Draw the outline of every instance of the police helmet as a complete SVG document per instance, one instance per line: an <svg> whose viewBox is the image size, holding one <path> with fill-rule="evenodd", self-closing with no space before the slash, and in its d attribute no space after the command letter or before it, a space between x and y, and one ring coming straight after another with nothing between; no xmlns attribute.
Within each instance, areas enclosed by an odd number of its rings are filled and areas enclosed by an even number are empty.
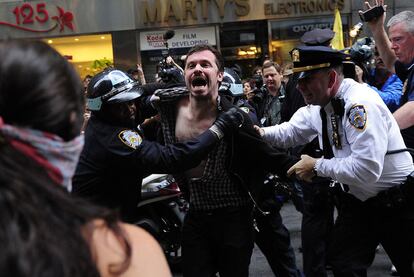
<svg viewBox="0 0 414 277"><path fill-rule="evenodd" d="M97 111L101 110L102 105L106 103L120 103L130 101L138 98L144 93L138 82L135 81L124 72L116 69L108 69L99 73L92 78L87 88L87 99L88 109L92 111Z"/></svg>
<svg viewBox="0 0 414 277"><path fill-rule="evenodd" d="M236 97L242 96L243 94L243 87L242 82L239 76L233 69L225 67L224 72L223 79L219 88L219 92L223 92L226 93L230 92L231 96Z"/></svg>

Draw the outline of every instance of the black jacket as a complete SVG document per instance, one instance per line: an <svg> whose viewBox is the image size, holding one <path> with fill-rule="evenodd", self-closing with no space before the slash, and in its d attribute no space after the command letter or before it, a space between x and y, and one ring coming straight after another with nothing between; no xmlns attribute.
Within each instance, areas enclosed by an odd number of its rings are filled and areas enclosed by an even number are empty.
<svg viewBox="0 0 414 277"><path fill-rule="evenodd" d="M266 191L263 189L265 177L269 172L275 173L282 177L286 177L286 173L289 168L299 160L299 159L278 150L263 140L258 133L254 130L253 125L248 114L243 112L244 118L244 123L238 132L228 137L224 137L229 143L231 151L227 160L228 168L234 177L249 193L260 207L260 201L266 197L262 195ZM221 105L224 111L231 108L233 104L222 98Z"/></svg>
<svg viewBox="0 0 414 277"><path fill-rule="evenodd" d="M73 193L91 199L95 202L111 208L120 208L124 219L134 212L140 198L142 178L153 173L173 173L185 170L193 167L200 163L214 146L217 141L216 137L212 132L207 131L195 139L190 141L163 146L155 142L145 140L137 130L106 124L92 114L85 131L85 144L73 180Z"/></svg>

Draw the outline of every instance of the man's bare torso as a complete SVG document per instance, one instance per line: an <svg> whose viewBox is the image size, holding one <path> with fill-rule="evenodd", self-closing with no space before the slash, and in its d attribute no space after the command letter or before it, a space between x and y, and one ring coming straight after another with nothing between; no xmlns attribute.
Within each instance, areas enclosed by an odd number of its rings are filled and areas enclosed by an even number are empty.
<svg viewBox="0 0 414 277"><path fill-rule="evenodd" d="M193 105L191 106L189 98L183 98L178 104L176 123L175 130L175 135L178 141L183 141L194 138L201 134L209 128L214 122L216 118L216 114L209 111L204 112L202 111L195 110ZM188 178L198 178L202 177L206 161L205 160L196 167L187 171L185 174Z"/></svg>

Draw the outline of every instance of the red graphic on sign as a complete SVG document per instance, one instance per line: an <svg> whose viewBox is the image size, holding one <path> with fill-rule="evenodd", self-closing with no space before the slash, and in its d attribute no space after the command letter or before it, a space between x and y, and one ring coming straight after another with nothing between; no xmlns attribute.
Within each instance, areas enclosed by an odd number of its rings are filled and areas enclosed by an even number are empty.
<svg viewBox="0 0 414 277"><path fill-rule="evenodd" d="M60 27L60 33L64 30L65 26L69 28L70 30L74 31L74 26L72 22L74 17L71 12L65 12L61 7L57 6L58 15L50 17L56 22L52 26L46 29L35 29L24 25L32 24L36 22L43 24L49 21L49 14L46 8L46 3L40 3L36 4L36 9L29 3L25 3L20 6L15 7L13 10L13 14L15 15L16 23L12 23L8 22L0 21L0 25L4 25L18 29L31 32L44 33L49 32L53 30L58 27Z"/></svg>
<svg viewBox="0 0 414 277"><path fill-rule="evenodd" d="M74 29L73 23L72 22L73 18L73 14L70 12L65 12L61 7L57 7L57 8L59 12L59 16L53 16L52 19L56 20L60 25L60 32L62 32L63 31L65 26L66 26L73 31Z"/></svg>

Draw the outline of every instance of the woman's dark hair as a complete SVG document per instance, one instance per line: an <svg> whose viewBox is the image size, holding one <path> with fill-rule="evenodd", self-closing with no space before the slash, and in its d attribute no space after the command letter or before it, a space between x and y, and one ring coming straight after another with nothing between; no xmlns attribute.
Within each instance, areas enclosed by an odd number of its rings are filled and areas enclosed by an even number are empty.
<svg viewBox="0 0 414 277"><path fill-rule="evenodd" d="M22 126L30 126L31 128L56 134L68 141L78 135L83 121L84 99L80 78L70 63L51 47L43 42L10 40L0 43L0 115L7 124ZM75 114L76 118L71 118L71 114Z"/></svg>
<svg viewBox="0 0 414 277"><path fill-rule="evenodd" d="M0 257L0 276L27 277L50 277L54 276L69 277L100 276L92 250L94 246L91 240L95 227L94 222L100 219L115 235L125 251L125 258L122 263L110 265L109 270L117 274L124 272L130 263L131 249L124 232L118 224L117 218L113 213L70 195L64 188L57 185L40 165L14 148L0 133L0 244L2 249ZM46 131L60 136L67 141L79 134L84 102L79 79L72 67L67 61L48 45L41 42L13 41L0 42L0 115L6 124L26 127ZM76 116L75 120L70 118L73 111Z"/></svg>

